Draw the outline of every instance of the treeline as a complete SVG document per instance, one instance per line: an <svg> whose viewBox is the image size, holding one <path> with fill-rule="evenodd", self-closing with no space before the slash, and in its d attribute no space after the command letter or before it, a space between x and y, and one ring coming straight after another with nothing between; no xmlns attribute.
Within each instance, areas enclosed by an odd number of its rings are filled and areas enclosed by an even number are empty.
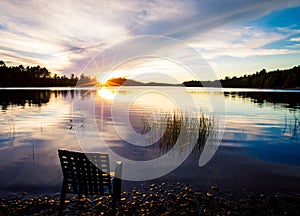
<svg viewBox="0 0 300 216"><path fill-rule="evenodd" d="M222 87L226 88L230 87L231 88L257 88L272 89L270 88L279 89L285 89L300 88L300 67L292 67L294 68L283 70L279 70L267 72L266 69L262 69L262 70L251 75L246 75L239 77L226 77L220 80ZM189 87L203 87L201 86L210 87L215 87L217 81L201 81L203 82L193 80L191 81L187 81L182 84Z"/></svg>
<svg viewBox="0 0 300 216"><path fill-rule="evenodd" d="M66 75L60 76L56 74L52 75L52 74L47 68L39 66L25 67L23 65L7 67L5 63L0 60L0 87L60 87L75 86L79 84L84 85L90 85L95 84L96 81L95 78L92 78L83 74L79 78L72 73L69 78Z"/></svg>
<svg viewBox="0 0 300 216"><path fill-rule="evenodd" d="M223 80L221 80L221 83L223 87L251 88L263 88L267 89L274 88L278 89L287 88L296 88L300 87L300 66L289 69L272 71L268 72L264 69L251 75L245 75L239 78L235 77L231 78L227 77Z"/></svg>

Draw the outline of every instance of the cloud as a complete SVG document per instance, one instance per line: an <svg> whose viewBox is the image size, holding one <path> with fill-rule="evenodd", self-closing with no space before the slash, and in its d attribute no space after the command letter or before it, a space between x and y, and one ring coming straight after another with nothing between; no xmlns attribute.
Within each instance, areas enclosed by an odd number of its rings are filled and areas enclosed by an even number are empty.
<svg viewBox="0 0 300 216"><path fill-rule="evenodd" d="M3 10L0 15L1 25L0 40L5 49L1 57L14 62L19 58L25 64L39 63L58 70L81 70L75 67L80 66L99 51L112 44L134 36L145 31L151 23L163 22L169 20L170 22L176 18L183 19L190 14L190 10L187 10L187 6L179 1L169 2L171 1L130 1L126 2L120 1L104 1L100 2L82 1L77 2L69 1L62 1L58 2L50 1L1 1L0 5ZM31 59L34 55L35 60ZM49 57L44 59L45 55Z"/></svg>
<svg viewBox="0 0 300 216"><path fill-rule="evenodd" d="M256 33L254 37L248 36L255 31L242 28L236 30L241 32L230 33L229 29L223 28L228 24L233 23L237 24L249 20L254 20L259 17L267 14L274 10L299 5L299 1L294 0L288 1L272 0L247 0L243 1L235 0L216 1L218 0L203 1L189 0L185 1L175 0L161 0L141 1L137 0L125 1L90 1L86 0L78 1L63 0L59 1L48 1L44 0L38 1L29 0L23 1L14 1L2 0L0 4L1 11L0 16L0 58L6 61L28 65L39 64L57 72L69 73L73 72L79 73L92 56L98 52L114 44L126 39L145 34L166 35L180 39L190 44L196 44L196 48L203 49L212 56L214 52L226 54L245 56L259 52L267 54L267 50L258 48L282 37L280 34L270 34L260 31L263 35ZM204 39L210 35L217 38L214 42L211 38ZM246 34L246 39L242 40L242 34ZM276 50L280 52L289 52L285 50ZM224 49L217 49L216 44ZM234 49L229 53L232 44ZM269 54L276 51L268 50ZM237 39L235 43L231 38ZM222 39L219 34L224 34ZM195 36L199 37L198 41Z"/></svg>
<svg viewBox="0 0 300 216"><path fill-rule="evenodd" d="M298 38L291 38L290 41L295 42L300 42L300 37L296 37Z"/></svg>
<svg viewBox="0 0 300 216"><path fill-rule="evenodd" d="M211 30L227 24L237 23L240 24L244 22L255 20L270 13L275 10L287 8L296 6L300 4L299 1L284 1L276 0L272 1L268 0L244 0L246 1L230 0L221 1L215 0L208 1L198 1L200 2L197 6L198 13L194 16L188 20L182 25L177 27L179 30L172 33L170 36L174 36L181 39L185 39L193 36L197 34Z"/></svg>
<svg viewBox="0 0 300 216"><path fill-rule="evenodd" d="M291 35L298 32L297 30L290 30L289 33L285 27L284 32L275 31L270 31L254 26L233 26L226 26L209 31L202 34L197 35L191 42L191 46L196 48L202 55L209 59L214 58L220 56L226 56L239 57L241 58L258 55L268 55L283 54L294 53L296 50L290 50L286 47L266 48L267 45L274 43L278 41L285 40Z"/></svg>

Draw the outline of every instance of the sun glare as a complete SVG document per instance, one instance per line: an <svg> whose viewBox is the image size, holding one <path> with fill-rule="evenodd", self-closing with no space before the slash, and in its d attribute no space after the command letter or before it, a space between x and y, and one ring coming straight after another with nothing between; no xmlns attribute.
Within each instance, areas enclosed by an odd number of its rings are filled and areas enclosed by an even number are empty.
<svg viewBox="0 0 300 216"><path fill-rule="evenodd" d="M112 100L116 94L116 92L114 90L103 87L97 91L98 96L104 99L108 100Z"/></svg>
<svg viewBox="0 0 300 216"><path fill-rule="evenodd" d="M111 79L116 79L122 77L127 77L128 71L122 70L115 70L108 73L110 74L108 76L106 75L101 76L97 78L98 82L102 85L100 86L109 86L108 80L109 81ZM112 84L111 84L112 86L114 85Z"/></svg>

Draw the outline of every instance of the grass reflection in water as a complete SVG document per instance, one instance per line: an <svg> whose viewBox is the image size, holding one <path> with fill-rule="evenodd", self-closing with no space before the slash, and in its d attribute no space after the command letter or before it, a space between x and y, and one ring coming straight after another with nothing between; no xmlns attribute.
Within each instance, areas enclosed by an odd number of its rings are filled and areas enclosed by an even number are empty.
<svg viewBox="0 0 300 216"><path fill-rule="evenodd" d="M290 136L290 137L298 139L300 136L300 116L296 116L298 115L294 113L293 117L287 118L289 117L285 117L285 122L284 127L282 131L282 134L285 136Z"/></svg>
<svg viewBox="0 0 300 216"><path fill-rule="evenodd" d="M188 149L192 148L192 150L199 155L202 151L207 140L210 135L213 135L213 130L215 126L213 117L207 116L203 113L192 114L188 112L185 112L176 110L176 111L165 113L156 113L147 118L142 118L142 127L141 134L147 135L147 142L156 148L158 147L160 151L160 154L164 154L172 149L175 152L180 154Z"/></svg>

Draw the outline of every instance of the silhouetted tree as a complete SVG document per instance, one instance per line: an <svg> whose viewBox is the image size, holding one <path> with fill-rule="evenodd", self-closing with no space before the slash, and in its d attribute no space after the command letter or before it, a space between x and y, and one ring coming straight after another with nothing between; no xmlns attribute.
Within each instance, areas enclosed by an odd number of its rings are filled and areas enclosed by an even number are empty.
<svg viewBox="0 0 300 216"><path fill-rule="evenodd" d="M251 88L295 88L300 87L300 66L289 69L283 70L279 70L267 72L266 69L262 69L261 71L251 75L245 75L242 77L237 78L235 77L231 78L227 77L226 76L224 80L220 80L223 87L242 88L246 88L244 87Z"/></svg>
<svg viewBox="0 0 300 216"><path fill-rule="evenodd" d="M52 77L51 72L47 68L38 66L33 66L31 67L27 66L26 68L22 65L15 67L7 67L4 61L0 60L0 87L49 87L74 86L78 83L78 78L72 73L70 78L66 77L65 75L61 77L56 74Z"/></svg>
<svg viewBox="0 0 300 216"><path fill-rule="evenodd" d="M6 65L4 61L0 60L0 67L5 67Z"/></svg>

